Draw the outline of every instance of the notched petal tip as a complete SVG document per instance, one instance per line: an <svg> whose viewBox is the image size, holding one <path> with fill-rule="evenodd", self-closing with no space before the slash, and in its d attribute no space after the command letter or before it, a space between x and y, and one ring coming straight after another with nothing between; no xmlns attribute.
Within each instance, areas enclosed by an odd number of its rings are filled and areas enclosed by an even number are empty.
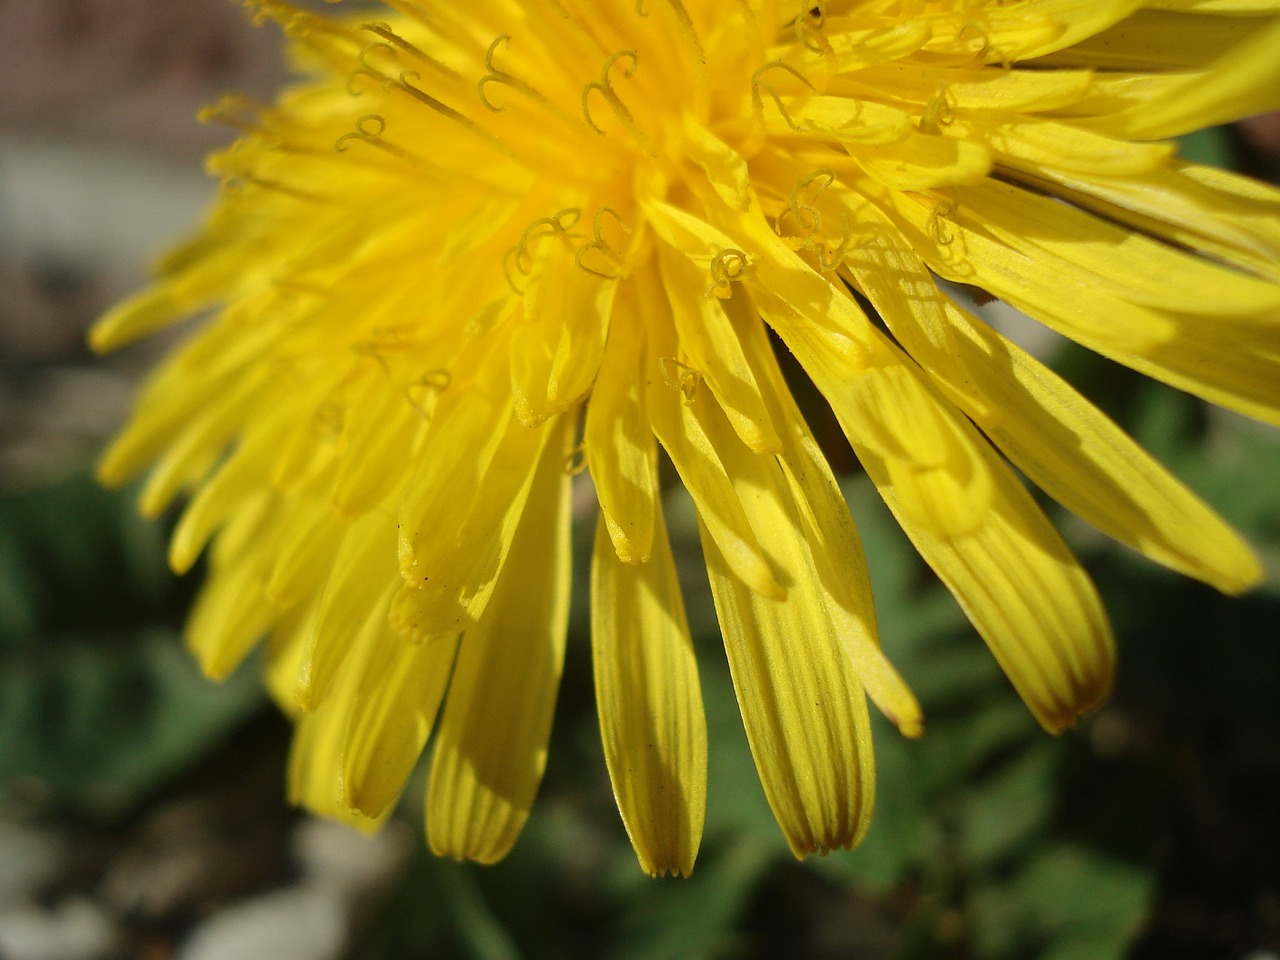
<svg viewBox="0 0 1280 960"><path fill-rule="evenodd" d="M661 838L628 830L628 836L642 872L651 878L675 877L687 878L692 874L699 849L701 831L700 826L692 842L683 842L679 837L672 835Z"/></svg>
<svg viewBox="0 0 1280 960"><path fill-rule="evenodd" d="M671 878L687 879L693 874L693 863L674 865L670 865L662 863L657 864L646 862L643 858L639 858L639 863L643 872L651 879Z"/></svg>
<svg viewBox="0 0 1280 960"><path fill-rule="evenodd" d="M787 840L792 853L799 862L815 855L825 857L834 852L847 852L856 848L864 840L870 817L862 818L852 831L839 833L828 837L816 838L811 837L799 843L796 838L788 836Z"/></svg>
<svg viewBox="0 0 1280 960"><path fill-rule="evenodd" d="M1114 683L1114 661L1109 659L1088 686L1076 691L1071 701L1054 704L1051 709L1032 706L1032 711L1040 725L1049 733L1058 735L1071 728L1101 706L1109 699Z"/></svg>
<svg viewBox="0 0 1280 960"><path fill-rule="evenodd" d="M507 826L484 823L475 828L459 820L441 829L433 830L429 819L426 833L428 846L434 856L449 859L459 863L467 862L487 866L497 863L506 857L519 838L521 827L511 829Z"/></svg>

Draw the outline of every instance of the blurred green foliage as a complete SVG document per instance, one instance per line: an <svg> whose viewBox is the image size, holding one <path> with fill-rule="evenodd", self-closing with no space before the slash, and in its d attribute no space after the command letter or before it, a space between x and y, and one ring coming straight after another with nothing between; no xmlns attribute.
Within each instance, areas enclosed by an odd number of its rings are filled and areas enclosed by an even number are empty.
<svg viewBox="0 0 1280 960"><path fill-rule="evenodd" d="M249 670L221 689L207 682L176 638L188 597L175 587L165 565L162 528L137 516L133 495L105 491L87 475L76 475L51 486L0 496L0 796L31 798L101 816L119 815L194 762L262 702L260 686Z"/></svg>

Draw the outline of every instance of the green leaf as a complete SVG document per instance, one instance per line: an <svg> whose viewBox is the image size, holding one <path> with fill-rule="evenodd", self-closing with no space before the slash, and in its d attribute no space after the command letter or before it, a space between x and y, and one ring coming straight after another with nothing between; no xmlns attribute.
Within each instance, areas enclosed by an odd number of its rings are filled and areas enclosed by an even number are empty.
<svg viewBox="0 0 1280 960"><path fill-rule="evenodd" d="M1046 849L1028 863L1015 882L1015 892L1028 911L1032 933L1047 945L1040 960L1109 960L1123 956L1126 947L1139 929L1151 901L1154 884L1151 872L1081 846L1064 844Z"/></svg>
<svg viewBox="0 0 1280 960"><path fill-rule="evenodd" d="M38 587L30 565L24 555L18 539L11 531L0 527L0 641L8 637L11 643L16 638L28 635L34 631L38 617L36 602Z"/></svg>
<svg viewBox="0 0 1280 960"><path fill-rule="evenodd" d="M970 896L966 911L971 946L975 955L986 960L1028 955L1032 947L1037 960L1121 960L1142 923L1150 904L1155 881L1151 872L1078 844L1060 843L1040 848L1020 864L1020 870L1007 880L982 882Z"/></svg>
<svg viewBox="0 0 1280 960"><path fill-rule="evenodd" d="M966 913L967 928L973 953L984 960L993 960L1015 955L1020 944L1025 940L1028 922L1024 906L1004 883L985 883L977 886L969 896Z"/></svg>
<svg viewBox="0 0 1280 960"><path fill-rule="evenodd" d="M74 474L55 483L22 492L0 494L0 644L29 644L36 632L46 635L61 632L89 633L176 620L182 611L174 608L175 580L166 567L163 527L136 514L133 491L107 491L86 474Z"/></svg>
<svg viewBox="0 0 1280 960"><path fill-rule="evenodd" d="M1050 819L1056 799L1054 775L1058 753L1053 742L1042 739L1017 757L1009 761L967 793L962 803L960 821L962 857L973 868L979 868L1013 852L1044 829Z"/></svg>
<svg viewBox="0 0 1280 960"><path fill-rule="evenodd" d="M737 922L776 854L773 845L756 842L744 837L715 851L704 852L693 875L686 881L664 881L653 884L626 913L621 926L621 947L610 956L615 960L706 960L720 956L732 940Z"/></svg>
<svg viewBox="0 0 1280 960"><path fill-rule="evenodd" d="M437 888L469 957L475 960L520 960L521 954L509 931L494 913L476 879L476 868L474 864L438 860L433 863L433 869L438 876Z"/></svg>
<svg viewBox="0 0 1280 960"><path fill-rule="evenodd" d="M174 635L154 632L127 642L84 640L49 643L44 649L16 651L0 658L0 789L35 781L56 800L109 815L124 809L210 748L264 701L255 668L247 668L223 686L213 684L203 677Z"/></svg>
<svg viewBox="0 0 1280 960"><path fill-rule="evenodd" d="M1134 436L1179 477L1223 514L1227 520L1248 534L1274 540L1280 532L1280 489L1273 483L1241 483L1243 477L1274 477L1280 470L1280 449L1274 430L1235 414L1217 410L1206 420L1206 407L1200 402L1159 385L1145 384L1135 401Z"/></svg>
<svg viewBox="0 0 1280 960"><path fill-rule="evenodd" d="M86 474L77 474L53 484L21 492L0 494L0 793L17 785L35 786L52 800L112 816L194 761L264 701L256 670L248 669L221 688L205 680L179 642L175 627L185 614L182 597L166 567L161 525L137 517L131 492L105 491Z"/></svg>
<svg viewBox="0 0 1280 960"><path fill-rule="evenodd" d="M1178 139L1178 155L1186 161L1226 169L1230 169L1236 165L1235 151L1225 127L1213 127L1193 132Z"/></svg>

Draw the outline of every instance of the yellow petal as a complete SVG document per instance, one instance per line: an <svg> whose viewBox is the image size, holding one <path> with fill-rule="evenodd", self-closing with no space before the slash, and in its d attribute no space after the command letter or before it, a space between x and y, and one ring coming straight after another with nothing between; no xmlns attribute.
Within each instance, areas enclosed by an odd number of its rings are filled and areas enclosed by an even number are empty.
<svg viewBox="0 0 1280 960"><path fill-rule="evenodd" d="M1104 71L1160 72L1193 69L1199 70L1225 55L1242 42L1268 28L1270 21L1261 16L1197 15L1167 9L1144 9L1070 47L1056 51L1047 60L1049 64L1094 67ZM1154 7L1161 4L1143 2L1143 7Z"/></svg>
<svg viewBox="0 0 1280 960"><path fill-rule="evenodd" d="M948 538L913 522L901 505L889 471L873 451L855 448L861 462L919 552L951 590L1028 706L1045 728L1053 732L1071 724L1077 716L1096 706L1110 692L1113 664L1113 645L1105 614L1092 584L1053 528L1012 474L988 450L989 469L997 483L996 496L983 524L963 537ZM985 441L973 436L974 448L986 451Z"/></svg>
<svg viewBox="0 0 1280 960"><path fill-rule="evenodd" d="M689 241L693 250L712 249L720 242L746 251L754 273L748 283L757 306L797 358L836 412L846 433L856 433L861 443L875 447L893 473L903 505L915 521L955 535L979 523L986 510L991 486L983 461L963 442L938 397L928 388L919 372L881 337L846 292L813 270L780 238L756 210L742 215L732 227L736 241L688 214L655 203L650 212L658 232ZM713 503L730 503L729 496L707 498ZM667 445L655 414L655 431Z"/></svg>
<svg viewBox="0 0 1280 960"><path fill-rule="evenodd" d="M586 457L602 513L618 556L627 563L642 563L648 559L653 539L658 495L657 444L646 418L644 399L645 348L642 325L627 293L618 300L619 320L611 326L600 375L587 408L584 439Z"/></svg>
<svg viewBox="0 0 1280 960"><path fill-rule="evenodd" d="M439 385L447 382L441 374L424 374L398 391L382 382L359 407L360 419L349 431L344 450L333 480L330 501L340 514L350 519L358 516L389 498L403 482L404 473L399 466L416 446L415 438L425 430Z"/></svg>
<svg viewBox="0 0 1280 960"><path fill-rule="evenodd" d="M780 444L775 427L761 399L759 386L717 297L707 295L702 273L690 262L664 245L658 252L662 271L661 284L667 292L680 349L719 402L744 443L757 452L779 452Z"/></svg>
<svg viewBox="0 0 1280 960"><path fill-rule="evenodd" d="M487 605L508 556L517 523L522 515L539 459L555 427L551 422L534 428L522 425L501 397L489 398L473 390L463 406L455 407L441 428L428 437L422 456L423 466L402 495L400 510L400 567L405 583L392 606L392 620L397 629L417 638L460 632L474 624Z"/></svg>
<svg viewBox="0 0 1280 960"><path fill-rule="evenodd" d="M772 599L748 588L735 574L714 537L701 525L704 555L733 680L748 739L766 796L795 856L856 846L866 831L874 802L874 767L865 696L844 646L839 642L787 480L775 458L752 453L740 443L718 414L712 420L716 448L728 463L735 487L753 523L770 532L766 547L770 561L791 586L785 600Z"/></svg>
<svg viewBox="0 0 1280 960"><path fill-rule="evenodd" d="M890 224L880 221L874 239L861 245L845 260L855 281L888 323L900 343L936 378L936 382L1031 480L1078 515L1156 561L1235 593L1255 583L1261 573L1257 560L1235 532L1090 403L1039 362L949 301L937 288L931 276Z"/></svg>
<svg viewBox="0 0 1280 960"><path fill-rule="evenodd" d="M1205 68L1203 73L1189 76L1182 82L1165 90L1160 97L1131 107L1119 114L1102 119L1096 126L1135 139L1157 139L1170 137L1274 109L1280 105L1280 60L1275 54L1280 47L1280 19L1276 19L1250 32L1244 41L1233 46ZM1199 29L1189 25L1187 35L1198 39Z"/></svg>
<svg viewBox="0 0 1280 960"><path fill-rule="evenodd" d="M971 229L980 229L1012 248L1028 250L1057 276L1093 290L1143 306L1217 318L1224 315L1263 318L1269 322L1280 313L1280 286L1222 267L1050 199L1011 185L992 182L963 191L953 218ZM1280 332L1275 332L1272 342L1280 342ZM1123 270L1116 270L1117 260L1125 265Z"/></svg>
<svg viewBox="0 0 1280 960"><path fill-rule="evenodd" d="M786 285L794 272L788 269L770 270L761 265L762 285L752 287L753 297L766 319L787 344L833 408L847 436L868 449L874 449L891 472L904 510L913 522L947 535L959 535L980 524L989 507L991 482L984 463L963 440L939 398L928 387L917 369L878 336L848 297L832 288L825 303L842 303L842 310L818 314L809 303L790 295ZM863 340L866 353L851 362L844 354L847 340ZM785 258L794 254L775 250L769 264L785 268ZM806 310L800 317L791 312L796 304ZM756 235L763 249L773 243ZM843 324L837 331L829 328L837 322Z"/></svg>
<svg viewBox="0 0 1280 960"><path fill-rule="evenodd" d="M136 294L115 305L90 329L89 344L96 353L105 354L174 323L188 312L189 307L176 296L174 291L162 284Z"/></svg>
<svg viewBox="0 0 1280 960"><path fill-rule="evenodd" d="M281 499L275 492L259 489L227 520L209 552L210 564L216 570L234 565L250 554L264 555L257 546L278 527L282 505Z"/></svg>
<svg viewBox="0 0 1280 960"><path fill-rule="evenodd" d="M279 607L286 608L317 594L324 584L335 554L346 530L346 524L321 504L309 503L309 508L301 512L297 520L284 528L273 552L275 558L265 589L266 596Z"/></svg>
<svg viewBox="0 0 1280 960"><path fill-rule="evenodd" d="M745 215L739 224L749 248L760 253L760 265L751 296L829 401L849 442L918 550L953 592L1043 726L1057 730L1100 701L1109 688L1112 665L1110 630L1093 586L1027 493L971 425L923 381L923 375L877 332L849 306L815 312L815 297L796 297L813 282L799 279L787 258L796 259L763 221ZM841 334L861 341L871 366L840 363ZM834 290L818 303L833 304L841 300ZM787 303L805 310L802 324Z"/></svg>
<svg viewBox="0 0 1280 960"><path fill-rule="evenodd" d="M691 874L702 834L706 797L707 733L696 663L673 559L659 505L651 558L640 566L621 562L612 547L603 520L598 524L593 555L591 594L591 631L596 698L605 756L619 811L643 870L650 875Z"/></svg>
<svg viewBox="0 0 1280 960"><path fill-rule="evenodd" d="M783 434L784 449L780 460L812 557L835 636L844 649L870 699L908 737L918 737L923 731L921 709L916 699L879 646L869 575L861 543L844 497L816 441L790 395L756 309L746 297L735 297L729 304L752 363L766 387L763 395L777 421L790 427Z"/></svg>
<svg viewBox="0 0 1280 960"><path fill-rule="evenodd" d="M265 686L273 701L289 719L295 720L303 714L294 695L303 646L314 614L315 600L308 603L296 604L275 624L265 646L263 672Z"/></svg>
<svg viewBox="0 0 1280 960"><path fill-rule="evenodd" d="M1239 350L1236 343L1276 337L1278 329L1264 319L1222 317L1215 323L1206 323L1203 317L1150 308L1116 298L1058 272L1041 250L1029 251L1025 239L1010 238L1020 249L996 241L980 229L974 214L955 209L949 222L938 225L934 213L912 201L901 201L896 208L906 216L898 224L932 270L949 279L976 284L1082 344L1150 376L1211 401L1271 423L1280 423L1280 359L1261 349Z"/></svg>
<svg viewBox="0 0 1280 960"><path fill-rule="evenodd" d="M1280 283L1280 191L1223 171L1212 171L1212 177L1202 175L1206 168L1175 162L1166 168L1124 179L1089 176L1065 170L1049 162L1036 169L1033 181L1071 204L1183 248L1200 253L1254 275Z"/></svg>
<svg viewBox="0 0 1280 960"><path fill-rule="evenodd" d="M276 617L274 606L266 597L263 588L267 573L262 556L251 556L243 562L216 568L216 575L209 578L201 589L185 629L186 641L206 675L213 680L225 680L265 635Z"/></svg>
<svg viewBox="0 0 1280 960"><path fill-rule="evenodd" d="M958 121L949 128L948 134L974 138L995 154L1000 165L1036 173L1044 166L1095 176L1120 178L1144 174L1164 166L1176 151L1173 143L1135 143L1083 129L1075 123L1060 123L1048 120L992 115Z"/></svg>
<svg viewBox="0 0 1280 960"><path fill-rule="evenodd" d="M149 497L153 512L159 512L183 481L189 479L191 472L188 468L193 460L204 462L211 453L218 453L247 414L261 399L266 371L241 378L208 396L182 394L183 403L169 403L171 391L182 378L167 370L153 379L144 392L126 429L115 438L98 464L98 476L106 483L114 485L122 483L163 452L165 466L149 484L157 488Z"/></svg>
<svg viewBox="0 0 1280 960"><path fill-rule="evenodd" d="M746 209L750 195L750 179L746 159L705 128L691 114L685 114L683 130L685 135L684 148L692 161L702 168L714 190L724 203L734 209Z"/></svg>
<svg viewBox="0 0 1280 960"><path fill-rule="evenodd" d="M1086 70L1059 70L1015 69L994 71L961 66L935 67L912 62L880 64L861 73L840 78L827 89L850 96L871 97L887 88L893 89L895 97L923 106L940 102L940 90L951 110L962 113L970 111L1031 113L1066 108L1087 94L1093 82L1093 74Z"/></svg>
<svg viewBox="0 0 1280 960"><path fill-rule="evenodd" d="M804 75L828 72L833 74L850 73L873 65L906 57L921 49L930 39L930 24L922 18L889 17L870 22L863 17L833 18L829 19L821 32L826 44L806 44L803 51L792 54L790 59Z"/></svg>
<svg viewBox="0 0 1280 960"><path fill-rule="evenodd" d="M541 457L532 489L492 603L462 640L439 729L431 767L426 812L427 838L435 854L490 863L504 856L517 838L527 818L544 769L552 716L562 668L570 582L569 500L570 478L565 469L566 450L562 428Z"/></svg>
<svg viewBox="0 0 1280 960"><path fill-rule="evenodd" d="M513 333L510 349L511 377L517 415L526 426L534 426L565 410L589 389L600 363L617 288L616 279L607 279L588 272L565 255L556 236L540 241L539 256L525 292L523 317ZM609 263L596 264L584 258L580 262L593 270L614 269Z"/></svg>
<svg viewBox="0 0 1280 960"><path fill-rule="evenodd" d="M990 152L979 143L942 136L928 136L912 133L901 142L888 146L854 146L849 153L869 175L897 190L921 190L979 182L991 172L992 160Z"/></svg>
<svg viewBox="0 0 1280 960"><path fill-rule="evenodd" d="M363 655L347 665L355 680L355 692L347 709L348 720L340 743L342 804L365 817L380 817L392 807L416 765L433 726L448 681L458 645L457 637L443 637L415 644L402 637L386 624L386 611L390 598L389 591L375 607L377 613L370 618L355 645Z"/></svg>
<svg viewBox="0 0 1280 960"><path fill-rule="evenodd" d="M1071 42L1069 33L1081 35L1115 20L1121 3L1098 2L1090 4L1095 16L1082 16L1079 11L1083 4L1074 4L1070 15L1063 17L1053 16L1062 5L1061 0L1029 0L1010 10L993 7L984 9L980 19L964 6L943 8L929 19L932 36L925 50L954 55L965 54L990 64L1007 64L1046 53Z"/></svg>
<svg viewBox="0 0 1280 960"><path fill-rule="evenodd" d="M139 338L158 331L207 306L216 299L232 278L246 276L245 264L239 245L226 243L224 238L201 238L184 245L169 255L161 266L164 276L154 287L126 299L106 313L90 331L89 342L94 352L105 353L117 349Z"/></svg>
<svg viewBox="0 0 1280 960"><path fill-rule="evenodd" d="M1145 6L1154 9L1176 10L1202 14L1251 14L1269 13L1280 14L1280 3L1275 0L1145 0Z"/></svg>
<svg viewBox="0 0 1280 960"><path fill-rule="evenodd" d="M361 694L359 672L344 672L335 685L333 694L317 711L300 715L295 722L295 731L288 764L287 793L290 803L303 806L314 813L340 821L367 833L375 832L393 809L389 803L378 817L371 818L353 809L345 802L343 794L344 752L352 710L358 707ZM373 636L365 634L361 639L374 640ZM366 649L355 659L363 659Z"/></svg>
<svg viewBox="0 0 1280 960"><path fill-rule="evenodd" d="M912 117L904 110L870 101L858 101L843 97L812 96L788 98L765 107L765 115L770 123L770 131L780 136L800 134L811 140L818 133L843 143L858 144L897 144L910 136L914 128Z"/></svg>
<svg viewBox="0 0 1280 960"><path fill-rule="evenodd" d="M655 197L641 196L642 209L647 221L659 238L700 267L708 268L721 252L738 246L725 233L688 211Z"/></svg>
<svg viewBox="0 0 1280 960"><path fill-rule="evenodd" d="M382 820L372 820L346 807L340 797L339 751L346 718L337 702L327 706L323 713L302 715L295 724L287 771L287 797L291 804L303 807L317 815L341 822L367 834L376 832L390 812L384 813Z"/></svg>
<svg viewBox="0 0 1280 960"><path fill-rule="evenodd" d="M193 565L206 544L219 527L235 512L245 510L244 503L260 493L263 463L278 450L271 435L265 433L246 440L198 490L182 513L171 540L168 558L171 567L176 574L186 573Z"/></svg>
<svg viewBox="0 0 1280 960"><path fill-rule="evenodd" d="M387 614L381 608L376 614L369 600L383 595L396 582L394 521L382 512L371 512L348 526L339 547L331 559L331 568L317 607L316 614L302 652L295 696L298 703L305 710L315 710L323 701L345 661L354 640L363 631L370 620L382 621Z"/></svg>
<svg viewBox="0 0 1280 960"><path fill-rule="evenodd" d="M658 385L647 391L647 408L653 430L666 451L698 509L701 520L732 568L754 591L779 599L787 593L774 577L755 532L748 520L726 467L719 459L704 422L707 408L715 401L709 396L698 394L697 380L691 380L692 401L675 385ZM655 338L655 351L662 356L671 356L675 336L669 331L664 338ZM690 370L685 376L697 376Z"/></svg>

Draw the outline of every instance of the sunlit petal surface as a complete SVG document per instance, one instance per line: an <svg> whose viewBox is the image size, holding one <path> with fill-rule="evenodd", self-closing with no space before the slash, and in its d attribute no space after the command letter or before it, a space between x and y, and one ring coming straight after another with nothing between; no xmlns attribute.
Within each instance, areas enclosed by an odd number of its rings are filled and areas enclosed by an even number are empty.
<svg viewBox="0 0 1280 960"><path fill-rule="evenodd" d="M600 507L592 564L594 665L604 751L622 819L646 872L688 874L705 821L707 741L697 667L661 508L660 461L665 457L696 505L706 564L750 746L770 805L797 856L855 845L869 821L875 788L867 700L912 737L924 728L919 704L880 647L863 549L829 466L778 365L787 350L827 402L854 452L920 553L952 591L1040 723L1058 731L1105 697L1112 678L1111 632L1094 587L1020 478L1154 561L1235 594L1261 577L1253 553L1230 528L1067 383L948 295L940 279L981 289L1095 351L1209 401L1280 424L1280 192L1178 159L1170 137L1280 105L1280 3L1273 0L850 0L811 4L749 0L403 0L324 15L258 0L249 11L284 28L301 79L270 106L230 97L206 112L242 135L208 162L224 188L201 233L166 259L154 285L108 313L91 335L95 349L110 350L199 312L210 318L155 374L100 471L112 483L150 467L142 505L152 515L186 494L170 558L183 571L210 545L210 574L189 626L189 642L210 676L225 677L265 637L269 685L298 724L291 788L299 803L370 826L386 815L435 730L425 822L433 851L488 862L507 852L527 818L543 772L568 619L571 476L588 469Z"/></svg>

